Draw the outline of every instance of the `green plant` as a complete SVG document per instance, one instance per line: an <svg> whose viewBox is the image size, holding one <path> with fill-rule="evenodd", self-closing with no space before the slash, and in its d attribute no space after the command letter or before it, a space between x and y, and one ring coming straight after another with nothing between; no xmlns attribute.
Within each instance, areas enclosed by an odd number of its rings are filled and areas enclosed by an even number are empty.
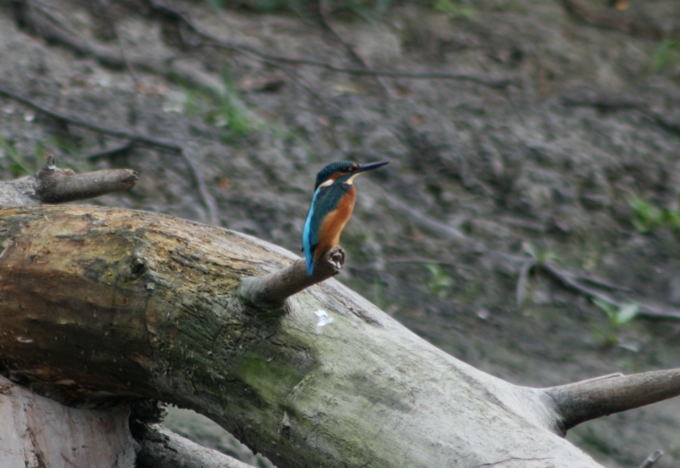
<svg viewBox="0 0 680 468"><path fill-rule="evenodd" d="M632 321L637 315L639 311L639 306L634 303L627 303L623 305L619 305L596 297L593 302L600 310L604 311L610 322L614 326L619 326L624 325Z"/></svg>
<svg viewBox="0 0 680 468"><path fill-rule="evenodd" d="M664 40L659 43L652 56L650 66L650 71L653 73L658 73L676 67L680 65L680 42L673 40Z"/></svg>
<svg viewBox="0 0 680 468"><path fill-rule="evenodd" d="M629 204L634 212L633 226L641 233L646 233L661 225L663 221L663 214L660 208L646 200L638 196L634 196L629 199Z"/></svg>
<svg viewBox="0 0 680 468"><path fill-rule="evenodd" d="M223 95L218 108L218 115L215 123L218 126L228 129L231 135L235 137L239 137L247 135L256 129L254 121L248 114L247 110L238 101L233 88L229 88Z"/></svg>
<svg viewBox="0 0 680 468"><path fill-rule="evenodd" d="M436 11L447 14L450 18L456 18L473 19L476 14L476 11L474 7L467 4L467 2L456 0L432 0L432 6Z"/></svg>
<svg viewBox="0 0 680 468"><path fill-rule="evenodd" d="M530 242L526 241L522 243L522 249L530 258L524 264L520 270L516 287L516 300L517 306L521 308L523 306L528 286L529 273L535 266L558 260L557 254L551 250L547 249L543 249L539 250L535 245Z"/></svg>
<svg viewBox="0 0 680 468"><path fill-rule="evenodd" d="M522 242L522 248L525 253L532 258L536 260L536 263L541 263L558 260L557 254L553 251L549 249L540 249L530 242Z"/></svg>
<svg viewBox="0 0 680 468"><path fill-rule="evenodd" d="M603 344L607 346L613 346L619 342L619 332L621 327L631 322L639 314L639 308L638 304L632 303L627 303L623 305L616 304L601 298L596 298L592 301L598 308L604 312L608 319L608 328L598 330Z"/></svg>
<svg viewBox="0 0 680 468"><path fill-rule="evenodd" d="M634 213L633 226L641 233L646 234L659 227L668 227L675 231L680 232L680 209L676 208L666 208L660 207L638 196L633 196L628 201Z"/></svg>
<svg viewBox="0 0 680 468"><path fill-rule="evenodd" d="M439 296L445 294L453 284L453 279L439 264L432 262L424 264L430 274L430 277L426 283L426 287L430 293Z"/></svg>
<svg viewBox="0 0 680 468"><path fill-rule="evenodd" d="M34 172L28 167L31 165L27 160L15 147L13 142L6 138L0 136L0 160L5 157L9 158L10 163L8 168L14 178Z"/></svg>
<svg viewBox="0 0 680 468"><path fill-rule="evenodd" d="M222 79L224 87L222 94L219 97L218 104L216 108L208 112L206 119L214 125L225 130L225 137L243 137L259 129L259 124L240 100L236 89L226 66L223 68Z"/></svg>

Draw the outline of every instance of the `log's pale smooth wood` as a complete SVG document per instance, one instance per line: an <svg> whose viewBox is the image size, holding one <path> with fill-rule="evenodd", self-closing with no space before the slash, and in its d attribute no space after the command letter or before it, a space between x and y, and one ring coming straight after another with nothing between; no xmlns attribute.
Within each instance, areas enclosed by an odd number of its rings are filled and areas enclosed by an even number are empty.
<svg viewBox="0 0 680 468"><path fill-rule="evenodd" d="M680 394L680 368L651 371L628 375L618 373L544 389L553 401L556 409L561 416L560 425L565 433L569 429L585 421L610 414L635 408L676 396Z"/></svg>
<svg viewBox="0 0 680 468"><path fill-rule="evenodd" d="M134 466L135 458L134 442L130 435L128 427L129 410L125 405L105 410L80 409L67 407L47 398L38 395L0 376L0 463L1 468L29 468L70 466L75 467L98 467L127 468Z"/></svg>
<svg viewBox="0 0 680 468"><path fill-rule="evenodd" d="M135 466L137 468L155 468L164 467L173 468L177 467L218 468L253 468L253 466L226 455L216 450L204 447L159 425L153 424L146 429Z"/></svg>

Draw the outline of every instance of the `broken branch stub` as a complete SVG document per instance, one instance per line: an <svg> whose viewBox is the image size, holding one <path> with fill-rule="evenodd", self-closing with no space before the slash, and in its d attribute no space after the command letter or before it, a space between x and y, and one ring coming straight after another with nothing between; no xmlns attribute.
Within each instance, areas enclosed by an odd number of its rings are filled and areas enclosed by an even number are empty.
<svg viewBox="0 0 680 468"><path fill-rule="evenodd" d="M59 203L96 197L107 193L128 190L134 186L138 177L135 171L128 169L113 169L88 172L81 174L77 174L70 169L63 169L56 167L54 158L50 157L45 165L37 174L37 181L36 194L40 201L50 203Z"/></svg>
<svg viewBox="0 0 680 468"><path fill-rule="evenodd" d="M340 247L335 247L330 249L315 263L314 272L311 276L307 274L305 260L301 259L277 271L263 276L243 278L239 286L238 293L241 298L254 305L268 309L280 309L288 297L306 288L338 274L343 267L345 259L345 251Z"/></svg>
<svg viewBox="0 0 680 468"><path fill-rule="evenodd" d="M77 174L70 169L63 169L56 166L54 157L50 156L43 167L37 174L22 177L9 181L0 181L0 206L31 206L43 203L57 203L90 198L113 192L129 190L134 186L138 178L137 173L130 169L109 169Z"/></svg>

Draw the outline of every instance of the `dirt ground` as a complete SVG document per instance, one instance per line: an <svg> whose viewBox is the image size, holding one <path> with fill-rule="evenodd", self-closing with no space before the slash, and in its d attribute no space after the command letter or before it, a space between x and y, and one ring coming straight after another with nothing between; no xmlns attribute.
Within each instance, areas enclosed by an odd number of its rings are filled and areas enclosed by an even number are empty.
<svg viewBox="0 0 680 468"><path fill-rule="evenodd" d="M356 212L342 239L350 259L340 278L421 335L466 362L518 384L548 386L605 374L678 367L680 358L680 4L675 0L612 2L512 0L397 2L384 13L374 6L391 2L356 2L354 8L295 11L252 9L258 2L226 2L226 7L196 0L146 1L24 0L0 4L0 178L10 178L39 168L48 152L57 155L60 165L80 170L129 166L140 172L140 183L131 193L101 198L98 203L169 213L249 233L297 251L315 174L327 162L338 159L389 160L392 164L361 179ZM581 425L567 437L607 466L635 467L658 448L665 454L655 467L680 466L680 399L676 399ZM16 93L57 112L59 119L20 102ZM208 443L231 451L218 432L207 431ZM186 415L173 412L170 423L180 426ZM568 288L569 273L577 275L579 288ZM561 270L532 267L548 260ZM120 129L149 137L141 142Z"/></svg>

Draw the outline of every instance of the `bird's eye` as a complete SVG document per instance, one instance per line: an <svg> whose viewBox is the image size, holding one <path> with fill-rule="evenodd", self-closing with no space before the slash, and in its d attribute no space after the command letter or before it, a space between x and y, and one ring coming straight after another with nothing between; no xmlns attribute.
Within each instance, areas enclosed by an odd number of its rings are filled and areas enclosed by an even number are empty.
<svg viewBox="0 0 680 468"><path fill-rule="evenodd" d="M352 172L358 169L358 165L356 164L352 164L349 169L350 172Z"/></svg>

